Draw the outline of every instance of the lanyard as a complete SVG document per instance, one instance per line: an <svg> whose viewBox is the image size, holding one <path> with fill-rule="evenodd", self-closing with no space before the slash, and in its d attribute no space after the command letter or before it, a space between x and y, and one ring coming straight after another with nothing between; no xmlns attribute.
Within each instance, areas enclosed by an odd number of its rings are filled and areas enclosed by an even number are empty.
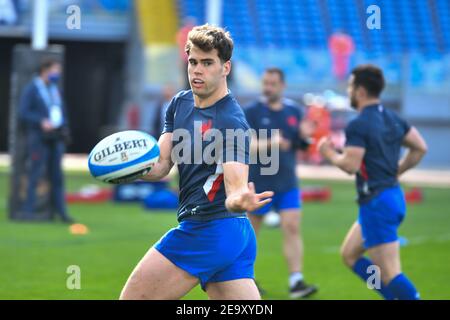
<svg viewBox="0 0 450 320"><path fill-rule="evenodd" d="M59 108L61 105L61 99L56 85L51 84L51 85L47 87L43 81L43 80L38 77L36 77L34 82L38 90L41 97L44 101L49 111L51 107L57 105Z"/></svg>
<svg viewBox="0 0 450 320"><path fill-rule="evenodd" d="M52 123L54 127L59 128L63 123L63 117L61 105L61 99L58 90L57 86L53 84L47 87L43 81L38 76L34 81L41 97L44 101L47 107L49 114L49 118Z"/></svg>

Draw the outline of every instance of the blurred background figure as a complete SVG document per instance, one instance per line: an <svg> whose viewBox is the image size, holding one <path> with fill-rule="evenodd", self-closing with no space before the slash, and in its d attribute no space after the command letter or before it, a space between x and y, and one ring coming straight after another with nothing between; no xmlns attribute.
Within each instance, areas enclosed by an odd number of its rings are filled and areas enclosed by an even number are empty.
<svg viewBox="0 0 450 320"><path fill-rule="evenodd" d="M289 294L291 298L297 298L309 296L317 291L316 286L305 284L303 273L303 240L300 232L301 206L300 192L296 172L296 155L298 150L307 149L309 144L307 140L314 130L312 123L302 121L303 114L299 107L294 101L284 98L285 82L284 72L277 68L267 68L263 76L263 97L249 106L245 111L246 117L250 127L256 131L256 136L252 140L252 152L256 152L259 148L272 150L274 143L279 149L279 168L275 175L263 175L260 170L266 166L261 164L260 160L255 164L250 166L249 175L249 181L254 182L257 193L266 190L270 190L275 192L272 202L253 212L248 214L256 234L258 235L263 218L272 208L279 213L281 220L281 227L283 234L283 252L286 259L289 271ZM280 131L276 136L270 135L272 128ZM267 129L267 135L259 131ZM261 294L264 294L263 290L259 287Z"/></svg>
<svg viewBox="0 0 450 320"><path fill-rule="evenodd" d="M331 35L329 41L329 49L332 57L333 75L340 80L344 80L349 70L350 60L352 54L354 53L355 47L352 37L342 32L338 32Z"/></svg>
<svg viewBox="0 0 450 320"><path fill-rule="evenodd" d="M305 159L309 163L318 165L322 162L322 158L320 154L317 149L317 143L323 136L327 136L331 134L331 115L329 110L325 106L316 104L313 104L308 107L305 117L310 122L314 123L314 130L311 136L311 145L305 153L306 156Z"/></svg>
<svg viewBox="0 0 450 320"><path fill-rule="evenodd" d="M187 77L187 72L186 72L188 64L188 57L185 51L185 47L188 36L188 34L196 24L196 19L192 17L186 17L183 22L182 27L178 31L176 35L177 42L179 50L179 57L182 63L182 74L186 75L184 76L184 89L189 90L190 88L189 80Z"/></svg>
<svg viewBox="0 0 450 320"><path fill-rule="evenodd" d="M402 271L400 260L400 244L398 229L405 218L406 212L405 197L397 179L405 172L415 167L421 160L427 151L427 144L417 129L382 104L380 96L385 87L384 71L373 65L368 64L358 66L352 70L348 85L348 93L352 107L359 112L358 116L347 125L346 132L346 144L342 151L336 151L329 137L323 137L317 146L324 157L332 164L348 174L355 174L359 211L357 220L348 232L341 248L341 253L344 263L367 284L370 282L370 267L374 265L380 268L381 285L374 287L385 300L417 300L420 296L411 280ZM408 149L405 155L401 156L402 145ZM363 256L367 252L368 257Z"/></svg>
<svg viewBox="0 0 450 320"><path fill-rule="evenodd" d="M160 100L157 105L152 128L152 135L158 139L161 134L164 124L165 120L165 116L167 108L171 100L176 93L176 90L173 84L166 84L162 90L162 95Z"/></svg>
<svg viewBox="0 0 450 320"><path fill-rule="evenodd" d="M38 182L42 175L48 174L51 187L51 195L52 215L56 213L64 222L70 223L74 220L68 215L66 206L64 188L64 180L62 168L62 158L65 151L65 144L68 140L69 134L67 115L58 86L58 82L61 77L61 65L58 61L49 59L42 62L39 68L39 73L24 89L20 98L19 119L23 122L26 132L28 148L28 159L29 163L27 195L23 210L26 219L33 220L36 202L36 191Z"/></svg>
<svg viewBox="0 0 450 320"><path fill-rule="evenodd" d="M130 130L139 130L140 128L140 115L141 117L139 105L133 102L129 102L127 105L126 110L126 128Z"/></svg>

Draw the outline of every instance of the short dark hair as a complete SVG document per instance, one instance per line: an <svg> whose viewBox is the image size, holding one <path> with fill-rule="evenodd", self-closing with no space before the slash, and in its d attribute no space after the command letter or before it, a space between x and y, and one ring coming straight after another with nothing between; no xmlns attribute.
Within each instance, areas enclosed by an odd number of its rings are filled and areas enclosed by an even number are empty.
<svg viewBox="0 0 450 320"><path fill-rule="evenodd" d="M265 71L265 73L274 73L278 74L281 81L283 84L285 81L285 76L283 70L279 69L281 68L274 67L270 67L272 68L267 68Z"/></svg>
<svg viewBox="0 0 450 320"><path fill-rule="evenodd" d="M60 61L54 58L44 58L40 63L38 69L38 73L41 74L53 66L61 63Z"/></svg>
<svg viewBox="0 0 450 320"><path fill-rule="evenodd" d="M383 71L378 67L374 65L368 64L363 64L365 65L360 65L354 68L351 73L354 77L353 83L355 88L360 86L366 89L370 97L377 98L379 97L385 86L385 80L383 75Z"/></svg>
<svg viewBox="0 0 450 320"><path fill-rule="evenodd" d="M212 26L208 24L203 25L194 27L188 34L188 38L185 47L185 51L188 55L192 47L195 46L199 48L203 51L208 52L214 49L217 49L219 58L220 58L221 62L228 62L231 58L234 45L230 33L219 27Z"/></svg>

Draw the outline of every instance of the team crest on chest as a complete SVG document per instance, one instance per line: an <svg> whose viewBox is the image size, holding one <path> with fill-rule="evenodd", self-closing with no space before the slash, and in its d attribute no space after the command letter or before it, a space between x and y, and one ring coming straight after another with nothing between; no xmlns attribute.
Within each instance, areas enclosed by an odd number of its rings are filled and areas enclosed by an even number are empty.
<svg viewBox="0 0 450 320"><path fill-rule="evenodd" d="M206 132L212 128L212 120L207 120L209 121L202 121L202 126L201 124L200 131L202 136L202 140L203 139Z"/></svg>
<svg viewBox="0 0 450 320"><path fill-rule="evenodd" d="M289 116L287 119L287 121L288 125L292 127L297 126L298 122L296 117L294 116Z"/></svg>

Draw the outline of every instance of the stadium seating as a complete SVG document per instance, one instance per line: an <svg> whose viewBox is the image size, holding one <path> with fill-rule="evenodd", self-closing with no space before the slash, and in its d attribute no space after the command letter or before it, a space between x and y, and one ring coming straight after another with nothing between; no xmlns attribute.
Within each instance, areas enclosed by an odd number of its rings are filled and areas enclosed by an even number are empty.
<svg viewBox="0 0 450 320"><path fill-rule="evenodd" d="M419 52L431 56L445 52L450 52L450 5L448 0L398 0L394 1L380 0L375 2L381 9L382 23L380 30L369 30L366 25L366 20L369 15L365 9L375 1L369 0L286 0L282 1L254 0L245 1L235 0L223 1L223 24L232 34L238 46L273 46L283 48L326 48L328 36L337 31L341 31L351 35L354 39L357 50L376 55L380 55L384 52L396 53L413 52ZM197 19L198 23L205 23L205 0L177 0L180 18L189 16Z"/></svg>

